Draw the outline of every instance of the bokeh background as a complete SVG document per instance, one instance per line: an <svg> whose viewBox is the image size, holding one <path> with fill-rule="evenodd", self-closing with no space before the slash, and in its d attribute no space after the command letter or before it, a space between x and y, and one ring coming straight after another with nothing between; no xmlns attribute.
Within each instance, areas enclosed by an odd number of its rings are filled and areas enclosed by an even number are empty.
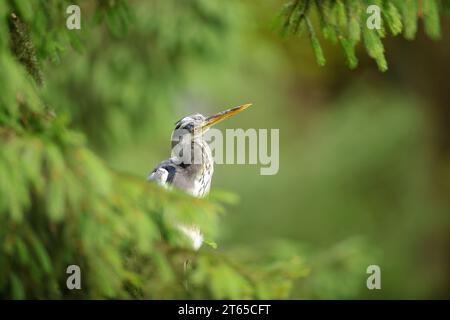
<svg viewBox="0 0 450 320"><path fill-rule="evenodd" d="M235 195L219 222L218 251L226 251L245 259L252 255L263 257L267 247L281 255L296 254L304 268L302 276L293 283L290 297L295 299L364 298L450 298L449 259L450 116L448 104L450 65L450 24L448 18L442 19L442 39L434 42L424 35L420 24L416 40L408 41L400 37L389 37L384 40L389 71L382 73L362 49L357 52L360 62L358 68L350 70L340 47L323 40L327 65L317 66L308 37L281 37L273 24L283 2L274 0L256 1L130 1L129 6L105 14L102 24L89 24L97 18L86 1L82 3L82 29L76 32L81 40L41 64L45 79L44 94L52 103L58 116L66 118L71 128L85 133L88 146L114 170L134 175L143 180L159 161L168 157L170 150L169 141L174 122L188 113L198 112L208 115L229 107L249 102L254 103L251 109L219 125L219 129L233 128L280 129L280 171L274 176L260 176L260 165L216 165L211 196L226 191ZM366 267L373 264L381 266L382 290L366 289ZM252 250L242 252L244 246Z"/></svg>

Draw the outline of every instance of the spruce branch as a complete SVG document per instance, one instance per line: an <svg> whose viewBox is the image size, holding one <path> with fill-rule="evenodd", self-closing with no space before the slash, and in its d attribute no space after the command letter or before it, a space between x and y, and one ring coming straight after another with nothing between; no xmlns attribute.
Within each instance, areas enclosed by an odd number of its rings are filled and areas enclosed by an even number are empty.
<svg viewBox="0 0 450 320"><path fill-rule="evenodd" d="M317 14L321 33L324 38L334 43L340 42L350 68L357 68L358 61L355 51L358 44L362 43L370 57L374 59L381 71L386 71L388 67L384 52L384 47L382 39L386 37L388 31L393 37L402 34L407 40L413 40L417 33L419 19L423 21L425 33L433 40L439 39L441 35L440 20L440 14L449 12L450 0L359 0L294 0L284 5L280 15L281 30L284 35L301 35L303 29L307 29L316 60L320 66L326 62L314 25L315 18ZM366 9L371 5L376 5L380 8L382 23L380 28L372 30L368 28L367 23L369 16Z"/></svg>
<svg viewBox="0 0 450 320"><path fill-rule="evenodd" d="M42 72L37 59L36 52L35 48L31 39L29 31L27 25L14 13L12 13L9 18L10 35L11 43L11 49L14 55L26 68L29 74L31 75L38 85L43 85L43 77Z"/></svg>

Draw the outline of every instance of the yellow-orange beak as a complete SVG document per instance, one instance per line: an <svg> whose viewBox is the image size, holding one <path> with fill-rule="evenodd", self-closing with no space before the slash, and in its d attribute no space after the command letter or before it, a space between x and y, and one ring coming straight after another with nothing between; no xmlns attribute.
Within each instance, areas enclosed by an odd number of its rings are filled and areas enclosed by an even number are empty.
<svg viewBox="0 0 450 320"><path fill-rule="evenodd" d="M253 104L244 104L218 113L207 118L204 122L201 127L202 131L206 131L208 129L212 126L246 109L252 105Z"/></svg>

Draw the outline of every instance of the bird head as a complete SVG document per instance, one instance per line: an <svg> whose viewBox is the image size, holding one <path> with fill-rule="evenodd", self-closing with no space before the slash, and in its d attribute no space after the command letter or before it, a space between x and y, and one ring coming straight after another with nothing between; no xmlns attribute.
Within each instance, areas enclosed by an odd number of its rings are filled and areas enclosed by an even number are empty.
<svg viewBox="0 0 450 320"><path fill-rule="evenodd" d="M214 125L248 108L252 104L246 104L231 108L208 117L206 117L199 113L197 113L186 116L175 123L175 128L172 134L172 142L179 143L185 137L189 138L190 142L193 139L200 137Z"/></svg>

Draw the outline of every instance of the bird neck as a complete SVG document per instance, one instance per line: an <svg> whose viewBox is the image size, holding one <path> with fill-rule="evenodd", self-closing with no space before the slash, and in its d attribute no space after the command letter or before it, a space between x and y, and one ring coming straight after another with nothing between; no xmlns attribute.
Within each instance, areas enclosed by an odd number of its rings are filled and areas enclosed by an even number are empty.
<svg viewBox="0 0 450 320"><path fill-rule="evenodd" d="M193 166L195 167L207 164L208 166L212 166L214 162L209 144L201 136L190 139L183 139L179 142L172 141L172 155L180 164L184 168Z"/></svg>

